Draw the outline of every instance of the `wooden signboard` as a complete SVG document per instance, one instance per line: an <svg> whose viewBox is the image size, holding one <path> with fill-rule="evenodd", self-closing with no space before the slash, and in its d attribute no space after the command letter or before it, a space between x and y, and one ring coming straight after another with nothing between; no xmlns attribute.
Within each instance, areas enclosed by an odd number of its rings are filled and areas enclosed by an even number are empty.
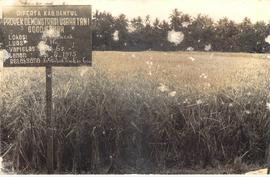
<svg viewBox="0 0 270 177"><path fill-rule="evenodd" d="M91 65L91 59L92 57L91 52L92 46L91 41L91 6L69 5L57 5L55 6L52 5L48 6L10 6L3 8L3 31L4 45L10 57L4 61L4 67L22 67L55 66L72 66Z"/></svg>
<svg viewBox="0 0 270 177"><path fill-rule="evenodd" d="M55 162L54 151L54 136L55 132L54 117L52 113L52 66L79 66L86 65L91 66L92 60L92 53L91 14L91 6L69 5L59 5L55 6L51 5L49 6L14 6L4 7L2 10L2 20L3 44L8 53L8 57L4 62L3 67L46 67L46 110L47 132L47 165L48 173L53 173L55 169L54 162Z"/></svg>

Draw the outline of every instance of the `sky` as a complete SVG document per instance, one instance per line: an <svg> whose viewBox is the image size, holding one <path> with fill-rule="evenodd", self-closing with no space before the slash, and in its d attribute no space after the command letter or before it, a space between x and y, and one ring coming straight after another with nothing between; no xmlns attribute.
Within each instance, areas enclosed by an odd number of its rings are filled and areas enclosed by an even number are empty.
<svg viewBox="0 0 270 177"><path fill-rule="evenodd" d="M122 13L126 14L129 18L133 18L133 17L150 15L152 19L157 17L162 20L168 20L169 14L176 8L185 13L187 13L193 16L196 16L200 13L211 17L216 20L221 19L219 18L227 17L238 22L242 21L244 17L248 17L254 22L263 20L267 22L270 21L270 0L42 0L27 0L33 2L52 2L55 4L61 4L65 1L65 4L73 5L77 4L92 5L94 10L106 11L111 13L114 15L118 15ZM0 0L0 5L9 5L14 4L15 1L25 1L23 0Z"/></svg>

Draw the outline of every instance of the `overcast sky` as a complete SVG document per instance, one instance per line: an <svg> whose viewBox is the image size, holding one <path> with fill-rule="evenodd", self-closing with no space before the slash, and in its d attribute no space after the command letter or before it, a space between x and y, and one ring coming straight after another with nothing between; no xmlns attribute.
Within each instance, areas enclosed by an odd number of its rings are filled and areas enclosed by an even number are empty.
<svg viewBox="0 0 270 177"><path fill-rule="evenodd" d="M167 20L170 13L171 13L172 9L176 8L183 12L187 13L193 16L195 16L200 13L207 15L215 19L219 19L226 16L238 22L242 21L243 17L249 17L253 22L263 20L267 22L270 21L270 0L53 0L30 0L36 2L54 2L54 4L61 4L65 1L67 5L68 4L88 4L93 5L93 10L97 9L102 11L106 11L110 12L114 15L118 15L122 13L126 14L130 18L138 16L145 16L148 14L153 18L158 17L158 18ZM4 4L12 4L15 0L0 0Z"/></svg>

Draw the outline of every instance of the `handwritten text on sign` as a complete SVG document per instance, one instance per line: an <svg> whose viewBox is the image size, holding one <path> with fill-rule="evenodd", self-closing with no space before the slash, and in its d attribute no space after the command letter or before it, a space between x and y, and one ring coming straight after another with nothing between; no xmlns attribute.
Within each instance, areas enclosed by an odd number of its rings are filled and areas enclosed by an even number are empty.
<svg viewBox="0 0 270 177"><path fill-rule="evenodd" d="M91 50L92 46L91 41L91 6L82 6L65 5L61 6L23 6L7 7L3 8L3 21L4 43L9 54L9 58L4 63L4 67L19 66L70 66L91 65L91 57L92 59Z"/></svg>

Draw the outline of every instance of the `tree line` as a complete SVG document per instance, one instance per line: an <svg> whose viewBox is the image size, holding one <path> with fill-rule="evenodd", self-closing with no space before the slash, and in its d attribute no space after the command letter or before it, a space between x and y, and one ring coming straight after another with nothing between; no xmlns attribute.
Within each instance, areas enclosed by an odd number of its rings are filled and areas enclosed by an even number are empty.
<svg viewBox="0 0 270 177"><path fill-rule="evenodd" d="M189 50L204 51L206 45L211 47L207 50L227 52L238 52L263 53L270 52L270 24L263 21L252 23L250 19L246 17L242 22L238 23L225 17L215 22L213 19L208 16L199 14L197 17L191 17L190 15L183 13L177 9L174 9L171 14L168 21L161 21L157 18L152 20L149 15L144 18L140 17L134 18L130 20L124 14L114 17L111 13L96 11L93 15L93 50L119 50L134 51L149 50L166 51ZM184 36L183 41L177 45L169 41L168 40L168 31L180 31Z"/></svg>

